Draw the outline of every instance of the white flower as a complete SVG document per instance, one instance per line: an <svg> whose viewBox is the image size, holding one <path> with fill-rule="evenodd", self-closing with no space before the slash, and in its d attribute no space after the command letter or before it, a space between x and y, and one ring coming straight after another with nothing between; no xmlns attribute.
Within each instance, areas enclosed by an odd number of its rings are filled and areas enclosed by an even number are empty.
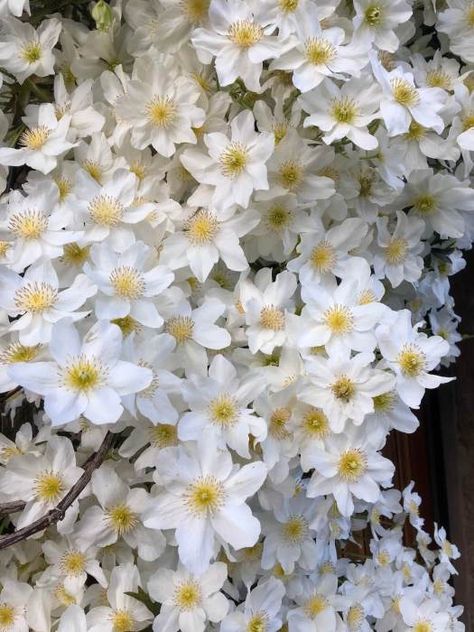
<svg viewBox="0 0 474 632"><path fill-rule="evenodd" d="M376 331L378 345L384 359L396 375L396 388L402 400L412 408L418 408L426 388L431 389L450 381L454 378L440 376L429 373L437 367L442 357L449 352L449 343L439 336L427 336L427 334L418 332L421 322L413 327L411 313L407 310L402 310L398 312L393 312L389 321L379 326Z"/></svg>
<svg viewBox="0 0 474 632"><path fill-rule="evenodd" d="M0 65L13 74L20 83L24 82L26 78L34 74L41 77L53 74L55 58L52 51L58 40L62 27L61 22L55 18L42 21L36 31L32 25L11 17L3 23L2 38L0 45Z"/></svg>
<svg viewBox="0 0 474 632"><path fill-rule="evenodd" d="M78 86L72 93L68 92L62 75L55 76L54 89L56 116L58 120L66 114L70 116L70 133L77 137L82 138L93 135L101 130L105 122L104 116L97 111L93 106L93 99L91 90L92 86L92 81L85 81Z"/></svg>
<svg viewBox="0 0 474 632"><path fill-rule="evenodd" d="M273 577L271 577L265 580L261 580L257 586L248 593L244 603L237 609L228 615L221 624L220 628L221 632L246 632L252 630L265 630L265 632L276 632L280 629L282 622L280 611L282 606L282 600L285 593L285 588L283 582Z"/></svg>
<svg viewBox="0 0 474 632"><path fill-rule="evenodd" d="M81 415L96 424L113 423L118 420L123 411L121 396L144 389L150 384L153 376L151 370L119 360L122 344L122 336L118 326L102 321L97 322L88 332L82 342L77 331L69 320L65 319L56 324L53 330L49 349L54 362L19 362L11 365L8 371L10 376L24 387L44 397L45 410L54 425L62 424L74 420Z"/></svg>
<svg viewBox="0 0 474 632"><path fill-rule="evenodd" d="M355 0L354 7L356 14L353 20L356 40L360 38L373 43L382 50L393 53L397 51L400 43L396 33L397 27L409 20L412 15L412 10L410 4L404 0L360 0Z"/></svg>
<svg viewBox="0 0 474 632"><path fill-rule="evenodd" d="M91 296L96 293L96 289L84 275L78 275L72 284L66 289L60 291L58 277L51 261L47 260L28 268L23 277L5 268L0 271L0 279L2 286L0 290L0 305L11 317L19 317L11 323L10 331L19 331L19 342L23 345L30 346L50 342L53 324L64 318L69 318L76 321L85 317L90 311L79 312L75 311Z"/></svg>
<svg viewBox="0 0 474 632"><path fill-rule="evenodd" d="M308 484L307 491L307 497L312 498L322 495L332 494L342 515L347 517L351 516L354 510L354 498L364 500L370 503L376 502L380 495L380 485L385 487L389 486L394 472L394 467L392 463L377 452L381 447L380 442L374 442L362 426L343 433L330 435L325 441L324 449L314 449L312 464L315 470Z"/></svg>
<svg viewBox="0 0 474 632"><path fill-rule="evenodd" d="M204 135L204 142L208 151L208 155L197 149L188 149L181 155L181 161L185 167L199 183L213 188L212 199L212 205L218 210L224 210L234 204L239 204L244 208L248 207L253 190L269 190L266 163L273 152L274 146L274 136L266 132L256 133L254 127L255 123L252 113L244 110L231 121L231 139L219 132L215 132Z"/></svg>
<svg viewBox="0 0 474 632"><path fill-rule="evenodd" d="M156 529L174 529L180 561L192 573L203 573L209 566L210 560L222 545L230 545L236 549L253 546L256 542L260 533L260 524L244 501L260 488L266 476L266 468L263 463L255 461L240 468L233 465L229 451L219 450L211 440L197 444L184 444L176 449L170 448L158 463L157 471L164 490L158 493L146 515L144 522L145 526Z"/></svg>
<svg viewBox="0 0 474 632"><path fill-rule="evenodd" d="M23 119L28 127L19 138L20 149L0 147L0 161L4 164L10 166L26 165L45 174L49 173L58 165L58 158L66 153L74 144L66 140L71 118L67 113L58 120L53 105L48 103L39 106L35 115L28 116Z"/></svg>
<svg viewBox="0 0 474 632"><path fill-rule="evenodd" d="M79 605L73 604L68 607L61 616L59 621L58 632L87 632L87 627L86 616L83 609Z"/></svg>
<svg viewBox="0 0 474 632"><path fill-rule="evenodd" d="M369 84L365 79L352 79L344 83L340 89L331 79L326 79L318 88L304 94L299 99L302 109L310 115L304 121L304 127L316 126L325 132L323 139L327 145L346 137L359 147L366 150L372 150L378 148L378 142L376 137L369 133L366 126L377 117L379 91L376 83Z"/></svg>
<svg viewBox="0 0 474 632"><path fill-rule="evenodd" d="M288 611L288 628L290 632L307 632L319 629L329 632L335 632L338 621L336 612L339 608L340 598L337 594L337 576L331 573L322 576L316 583L308 578L303 578L298 582L297 589L293 589L295 593L294 597L297 607Z"/></svg>
<svg viewBox="0 0 474 632"><path fill-rule="evenodd" d="M158 295L172 283L174 275L167 267L160 265L153 265L154 252L141 241L137 241L119 254L115 253L107 242L93 246L90 254L92 265L87 261L84 267L84 272L98 286L99 294L95 302L95 311L98 319L110 320L129 317L148 327L157 328L163 324L163 319L158 312L153 300Z"/></svg>
<svg viewBox="0 0 474 632"><path fill-rule="evenodd" d="M26 583L22 582L7 577L2 580L2 589L0 592L0 621L5 632L28 632L29 628L26 618L27 606L28 602L33 590L31 586Z"/></svg>
<svg viewBox="0 0 474 632"><path fill-rule="evenodd" d="M208 569L201 575L193 575L181 568L174 571L167 569L160 569L152 575L148 583L148 589L151 597L161 604L160 614L155 618L153 629L157 631L166 630L170 632L204 632L208 620L215 623L220 621L225 617L229 605L227 599L220 591L227 577L227 566L220 561L210 565Z"/></svg>
<svg viewBox="0 0 474 632"><path fill-rule="evenodd" d="M421 592L413 588L400 598L400 610L404 623L408 626L407 630L415 632L424 628L436 632L441 632L448 629L449 615L445 612L440 610L440 605L438 600L434 599L424 599Z"/></svg>
<svg viewBox="0 0 474 632"><path fill-rule="evenodd" d="M239 0L212 0L209 7L209 29L199 28L194 31L191 40L201 61L207 63L216 58L216 70L220 84L227 87L240 76L248 89L257 92L261 92L260 79L264 61L278 56L281 51L281 45L276 38L271 36L275 28L265 11L257 4Z"/></svg>
<svg viewBox="0 0 474 632"><path fill-rule="evenodd" d="M458 55L466 61L470 62L474 62L474 47L470 37L472 33L472 27L474 20L474 15L473 6L470 0L448 0L446 10L439 13L437 27L440 32L448 34L450 50L456 55Z"/></svg>
<svg viewBox="0 0 474 632"><path fill-rule="evenodd" d="M140 150L150 145L162 156L169 157L175 153L177 143L196 143L196 136L192 128L199 128L204 121L205 112L195 105L200 95L196 85L189 79L166 70L166 63L158 66L150 59L144 57L136 65L133 79L128 83L126 92L116 105L116 111L121 122L126 124L131 131L131 144Z"/></svg>

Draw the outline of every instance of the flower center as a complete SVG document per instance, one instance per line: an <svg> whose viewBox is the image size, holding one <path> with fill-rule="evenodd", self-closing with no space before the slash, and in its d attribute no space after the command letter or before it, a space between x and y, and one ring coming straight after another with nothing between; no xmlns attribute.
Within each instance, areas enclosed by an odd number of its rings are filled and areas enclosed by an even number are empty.
<svg viewBox="0 0 474 632"><path fill-rule="evenodd" d="M467 9L466 16L466 21L468 26L472 28L474 28L474 4L470 3Z"/></svg>
<svg viewBox="0 0 474 632"><path fill-rule="evenodd" d="M291 223L292 215L291 211L280 205L270 208L266 216L266 222L269 227L273 230L278 232L284 228Z"/></svg>
<svg viewBox="0 0 474 632"><path fill-rule="evenodd" d="M364 19L365 23L372 27L377 27L381 25L383 20L383 11L381 6L376 4L370 4L366 9L364 15Z"/></svg>
<svg viewBox="0 0 474 632"><path fill-rule="evenodd" d="M221 482L211 475L207 475L197 479L187 487L184 493L184 499L189 511L194 515L200 517L213 514L224 504L225 498L225 492Z"/></svg>
<svg viewBox="0 0 474 632"><path fill-rule="evenodd" d="M64 378L64 382L67 387L73 390L81 392L87 392L103 384L107 376L107 368L99 362L95 357L89 357L81 355L72 360L65 370Z"/></svg>
<svg viewBox="0 0 474 632"><path fill-rule="evenodd" d="M214 214L205 210L201 210L196 212L192 218L187 222L185 227L186 235L192 244L200 246L210 243L213 241L219 229L219 223Z"/></svg>
<svg viewBox="0 0 474 632"><path fill-rule="evenodd" d="M335 397L337 399L347 404L354 396L356 392L356 385L351 379L344 375L341 375L331 386L331 390Z"/></svg>
<svg viewBox="0 0 474 632"><path fill-rule="evenodd" d="M264 34L262 27L251 20L238 20L230 25L227 36L230 40L240 48L245 49L250 48L262 39Z"/></svg>
<svg viewBox="0 0 474 632"><path fill-rule="evenodd" d="M168 424L160 424L150 429L150 437L152 446L160 449L171 446L176 445L177 441L177 431L176 426Z"/></svg>
<svg viewBox="0 0 474 632"><path fill-rule="evenodd" d="M14 607L7 603L0 603L0 630L3 632L7 630L12 627L15 621L16 617L16 612Z"/></svg>
<svg viewBox="0 0 474 632"><path fill-rule="evenodd" d="M377 301L377 298L373 291L369 289L367 289L362 291L359 295L357 302L358 305L365 305L370 304Z"/></svg>
<svg viewBox="0 0 474 632"><path fill-rule="evenodd" d="M412 120L408 131L405 135L406 139L414 141L419 141L424 137L425 133L425 128L414 120Z"/></svg>
<svg viewBox="0 0 474 632"><path fill-rule="evenodd" d="M195 581L191 580L178 586L175 592L174 599L175 603L181 611L185 611L194 609L199 605L201 598L201 594L199 584Z"/></svg>
<svg viewBox="0 0 474 632"><path fill-rule="evenodd" d="M373 397L374 411L378 413L386 412L392 409L394 405L395 397L395 393L390 391L391 392L384 393L380 395Z"/></svg>
<svg viewBox="0 0 474 632"><path fill-rule="evenodd" d="M413 632L432 632L433 628L430 622L423 620L424 621L420 621L416 622L413 628Z"/></svg>
<svg viewBox="0 0 474 632"><path fill-rule="evenodd" d="M46 230L48 226L48 220L42 213L36 210L26 210L14 214L10 217L8 226L10 231L17 236L26 240L34 240L39 238Z"/></svg>
<svg viewBox="0 0 474 632"><path fill-rule="evenodd" d="M331 109L331 114L338 124L352 124L354 121L358 113L358 109L355 100L345 97L340 99L336 99L332 102Z"/></svg>
<svg viewBox="0 0 474 632"><path fill-rule="evenodd" d="M194 321L190 317L186 316L180 316L169 319L166 324L166 330L170 335L174 337L177 343L183 343L191 339L192 337L194 326Z"/></svg>
<svg viewBox="0 0 474 632"><path fill-rule="evenodd" d="M60 583L55 587L54 592L54 596L59 602L61 604L65 606L69 606L75 604L76 604L76 598L70 593L69 593L64 584Z"/></svg>
<svg viewBox="0 0 474 632"><path fill-rule="evenodd" d="M305 57L308 62L314 65L323 65L333 60L336 56L336 48L327 39L321 38L309 38L305 43Z"/></svg>
<svg viewBox="0 0 474 632"><path fill-rule="evenodd" d="M464 116L462 120L463 128L464 131L474 128L474 112L469 112L468 114Z"/></svg>
<svg viewBox="0 0 474 632"><path fill-rule="evenodd" d="M31 64L36 62L40 60L41 56L41 47L39 42L31 41L26 44L21 51L21 58L25 61Z"/></svg>
<svg viewBox="0 0 474 632"><path fill-rule="evenodd" d="M427 85L431 87L438 87L443 89L448 90L452 89L452 80L448 73L442 70L437 69L433 69L427 73L426 80Z"/></svg>
<svg viewBox="0 0 474 632"><path fill-rule="evenodd" d="M307 534L308 528L308 524L304 517L300 515L296 516L291 516L287 522L282 526L282 535L284 539L293 544L297 544L301 542Z"/></svg>
<svg viewBox="0 0 474 632"><path fill-rule="evenodd" d="M400 238L393 238L385 249L385 258L388 264L393 265L400 264L406 260L408 249L408 243L406 239Z"/></svg>
<svg viewBox="0 0 474 632"><path fill-rule="evenodd" d="M353 316L351 310L343 305L334 305L334 306L326 310L323 316L326 325L334 335L344 335L350 333L353 328Z"/></svg>
<svg viewBox="0 0 474 632"><path fill-rule="evenodd" d="M432 195L428 194L424 194L417 197L414 202L413 206L420 214L424 215L428 215L436 210L436 200Z"/></svg>
<svg viewBox="0 0 474 632"><path fill-rule="evenodd" d="M287 408L282 407L272 411L270 418L269 428L269 432L271 436L277 439L282 440L290 436L290 433L286 427L291 417L291 411Z"/></svg>
<svg viewBox="0 0 474 632"><path fill-rule="evenodd" d="M377 554L376 559L380 566L385 567L389 565L391 561L391 558L389 554L386 550L382 550Z"/></svg>
<svg viewBox="0 0 474 632"><path fill-rule="evenodd" d="M72 183L70 179L65 177L62 177L55 180L59 192L59 196L60 202L63 202L69 195L72 189Z"/></svg>
<svg viewBox="0 0 474 632"><path fill-rule="evenodd" d="M396 359L404 376L412 378L419 376L423 372L426 365L426 356L417 345L411 344L406 344Z"/></svg>
<svg viewBox="0 0 474 632"><path fill-rule="evenodd" d="M135 512L132 511L129 506L124 503L120 503L107 510L105 515L105 519L118 535L123 535L133 530L138 525L139 521L138 517Z"/></svg>
<svg viewBox="0 0 474 632"><path fill-rule="evenodd" d="M41 313L52 307L57 302L57 290L48 283L35 281L20 288L15 292L14 301L19 310L34 313Z"/></svg>
<svg viewBox="0 0 474 632"><path fill-rule="evenodd" d="M327 241L323 241L316 245L313 249L310 256L310 262L313 268L322 273L328 272L332 269L336 262L337 256L334 247Z"/></svg>
<svg viewBox="0 0 474 632"><path fill-rule="evenodd" d="M145 284L142 274L135 268L128 266L121 266L114 269L113 270L110 275L110 281L116 295L126 299L136 299L143 295Z"/></svg>
<svg viewBox="0 0 474 632"><path fill-rule="evenodd" d="M0 352L0 363L9 364L19 362L28 362L34 360L40 352L41 345L31 346L25 346L17 342L11 344Z"/></svg>
<svg viewBox="0 0 474 632"><path fill-rule="evenodd" d="M121 203L114 197L108 195L100 194L93 199L89 205L89 212L91 221L102 226L116 226L121 220L123 215L124 209Z"/></svg>
<svg viewBox="0 0 474 632"><path fill-rule="evenodd" d="M238 408L236 400L228 394L224 393L212 400L209 405L209 415L213 423L224 428L229 427L235 424L238 418Z"/></svg>
<svg viewBox="0 0 474 632"><path fill-rule="evenodd" d="M82 167L96 182L101 183L103 175L103 168L97 161L87 160L82 163Z"/></svg>
<svg viewBox="0 0 474 632"><path fill-rule="evenodd" d="M75 550L70 550L65 553L61 559L60 564L62 571L68 575L77 576L81 575L85 571L86 559L85 555L79 551Z"/></svg>
<svg viewBox="0 0 474 632"><path fill-rule="evenodd" d="M362 607L358 605L354 605L348 610L347 617L346 621L350 631L355 631L354 632L359 630L365 617L364 611Z"/></svg>
<svg viewBox="0 0 474 632"><path fill-rule="evenodd" d="M210 0L185 0L181 2L182 8L186 14L192 22L200 22L207 15L209 8Z"/></svg>
<svg viewBox="0 0 474 632"><path fill-rule="evenodd" d="M341 455L338 462L338 474L344 481L354 482L359 480L367 470L367 455L360 449L353 449L343 452Z"/></svg>
<svg viewBox="0 0 474 632"><path fill-rule="evenodd" d="M297 8L299 3L299 0L279 0L279 6L281 10L285 13L290 13L295 12Z"/></svg>
<svg viewBox="0 0 474 632"><path fill-rule="evenodd" d="M287 123L275 123L273 126L273 131L274 135L275 145L278 145L283 139L286 135L288 130L288 126Z"/></svg>
<svg viewBox="0 0 474 632"><path fill-rule="evenodd" d="M328 607L328 601L323 595L315 594L309 598L304 605L304 611L307 616L312 619L316 618L320 614Z"/></svg>
<svg viewBox="0 0 474 632"><path fill-rule="evenodd" d="M304 415L302 422L302 426L306 434L312 437L321 438L325 436L328 432L329 428L328 420L324 412L320 409L312 408Z"/></svg>
<svg viewBox="0 0 474 632"><path fill-rule="evenodd" d="M304 173L302 166L298 161L291 160L283 163L280 166L278 174L280 184L285 188L291 191L297 188L301 183L303 179Z"/></svg>
<svg viewBox="0 0 474 632"><path fill-rule="evenodd" d="M40 126L27 130L21 135L19 143L31 150L40 150L49 138L51 131L48 127L44 126Z"/></svg>
<svg viewBox="0 0 474 632"><path fill-rule="evenodd" d="M64 489L64 484L62 478L51 470L46 470L41 473L34 481L33 485L36 497L43 502L52 503L56 502L60 497Z"/></svg>
<svg viewBox="0 0 474 632"><path fill-rule="evenodd" d="M112 319L112 323L117 325L121 330L123 336L125 337L129 335L134 332L141 330L141 325L131 316L129 315L121 318Z"/></svg>
<svg viewBox="0 0 474 632"><path fill-rule="evenodd" d="M156 96L145 106L147 117L151 124L160 128L167 128L176 120L177 114L177 107L175 101L169 97L160 97Z"/></svg>
<svg viewBox="0 0 474 632"><path fill-rule="evenodd" d="M406 80L398 77L391 81L392 90L395 101L401 105L408 107L417 105L419 102L419 95L415 87Z"/></svg>
<svg viewBox="0 0 474 632"><path fill-rule="evenodd" d="M69 243L64 246L63 253L61 260L68 265L81 266L87 260L89 253L90 248L87 246L82 247L75 243Z"/></svg>
<svg viewBox="0 0 474 632"><path fill-rule="evenodd" d="M255 613L249 620L247 625L246 632L266 632L267 630L268 617L267 617L266 613Z"/></svg>
<svg viewBox="0 0 474 632"><path fill-rule="evenodd" d="M230 178L235 178L243 172L248 162L248 151L245 146L238 142L231 142L218 158L221 166L221 171L224 176Z"/></svg>
<svg viewBox="0 0 474 632"><path fill-rule="evenodd" d="M131 614L126 610L119 609L121 610L116 610L112 613L111 617L113 628L113 632L132 632L134 629L134 620Z"/></svg>
<svg viewBox="0 0 474 632"><path fill-rule="evenodd" d="M283 311L273 305L264 306L260 313L259 323L262 328L275 331L280 331L284 329L285 323L285 316Z"/></svg>

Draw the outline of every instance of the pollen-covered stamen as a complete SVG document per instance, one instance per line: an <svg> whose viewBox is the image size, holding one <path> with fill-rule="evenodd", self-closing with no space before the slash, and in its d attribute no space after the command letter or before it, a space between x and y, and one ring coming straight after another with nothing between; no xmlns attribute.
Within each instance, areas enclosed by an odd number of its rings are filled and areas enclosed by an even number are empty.
<svg viewBox="0 0 474 632"><path fill-rule="evenodd" d="M48 139L50 135L52 130L45 126L38 126L25 131L21 136L19 142L21 145L31 150L40 150L44 145Z"/></svg>
<svg viewBox="0 0 474 632"><path fill-rule="evenodd" d="M414 209L421 215L429 215L436 211L437 206L435 198L429 194L421 194L414 199L413 205Z"/></svg>
<svg viewBox="0 0 474 632"><path fill-rule="evenodd" d="M308 38L305 43L305 57L308 62L314 65L324 65L335 59L337 53L336 49L331 42L324 38Z"/></svg>
<svg viewBox="0 0 474 632"><path fill-rule="evenodd" d="M395 101L401 105L408 107L414 106L418 104L420 99L417 89L405 79L398 77L392 80L391 83L392 91Z"/></svg>
<svg viewBox="0 0 474 632"><path fill-rule="evenodd" d="M68 575L74 576L78 576L85 572L86 561L86 557L83 553L79 551L74 549L70 549L64 553L60 560L59 565L62 572Z"/></svg>
<svg viewBox="0 0 474 632"><path fill-rule="evenodd" d="M430 621L424 620L418 620L412 628L413 632L434 632L434 630L433 626Z"/></svg>
<svg viewBox="0 0 474 632"><path fill-rule="evenodd" d="M177 106L175 101L170 96L163 97L155 96L151 101L146 104L145 108L147 117L149 121L153 126L166 129L174 122L176 121L177 115Z"/></svg>
<svg viewBox="0 0 474 632"><path fill-rule="evenodd" d="M265 612L259 612L252 615L247 624L246 632L267 632L268 626L269 621L268 616Z"/></svg>
<svg viewBox="0 0 474 632"><path fill-rule="evenodd" d="M48 219L44 214L39 211L31 209L27 209L13 214L9 217L8 227L11 232L18 237L29 241L37 239L47 230L48 224Z"/></svg>
<svg viewBox="0 0 474 632"><path fill-rule="evenodd" d="M474 128L474 111L470 111L470 112L465 113L463 117L462 118L463 131L466 131L470 129Z"/></svg>
<svg viewBox="0 0 474 632"><path fill-rule="evenodd" d="M288 124L285 122L278 122L273 125L273 131L274 135L275 145L278 145L283 139L286 135L288 130Z"/></svg>
<svg viewBox="0 0 474 632"><path fill-rule="evenodd" d="M129 611L123 609L119 609L114 611L110 616L112 623L113 628L113 632L133 632L135 629L135 621L132 615Z"/></svg>
<svg viewBox="0 0 474 632"><path fill-rule="evenodd" d="M64 483L61 477L56 473L51 470L45 470L38 475L34 480L33 487L36 498L41 501L48 503L53 503L59 500L62 494L65 490Z"/></svg>
<svg viewBox="0 0 474 632"><path fill-rule="evenodd" d="M72 390L86 393L102 385L106 382L108 374L108 368L104 365L96 358L92 356L79 355L71 359L63 371L62 377L64 386Z"/></svg>
<svg viewBox="0 0 474 632"><path fill-rule="evenodd" d="M57 300L58 296L57 289L47 283L35 281L22 286L15 292L14 301L17 308L21 311L35 313L41 313L53 307Z"/></svg>
<svg viewBox="0 0 474 632"><path fill-rule="evenodd" d="M288 429L287 425L291 418L291 410L285 407L281 407L276 409L272 411L269 422L269 434L274 438L281 440L288 438L291 434Z"/></svg>
<svg viewBox="0 0 474 632"><path fill-rule="evenodd" d="M395 393L392 391L378 395L373 397L374 411L378 413L382 413L390 411L394 407L395 397Z"/></svg>
<svg viewBox="0 0 474 632"><path fill-rule="evenodd" d="M250 20L237 20L230 25L227 35L229 39L240 48L247 49L258 43L263 38L264 32L261 26Z"/></svg>
<svg viewBox="0 0 474 632"><path fill-rule="evenodd" d="M159 424L151 428L149 433L151 445L161 449L172 446L177 444L177 427L173 425L169 424Z"/></svg>
<svg viewBox="0 0 474 632"><path fill-rule="evenodd" d="M187 487L184 493L184 500L190 513L196 516L201 517L214 514L225 502L225 491L221 482L212 475L207 475L197 479Z"/></svg>
<svg viewBox="0 0 474 632"><path fill-rule="evenodd" d="M291 13L295 12L298 7L299 3L299 0L279 0L279 7L283 13Z"/></svg>
<svg viewBox="0 0 474 632"><path fill-rule="evenodd" d="M308 533L308 523L302 515L294 515L289 518L286 523L283 524L281 529L282 537L287 541L293 544L301 543Z"/></svg>
<svg viewBox="0 0 474 632"><path fill-rule="evenodd" d="M433 69L428 72L426 76L426 84L430 87L438 87L447 90L451 90L453 86L453 82L452 79L448 73L442 70L438 69Z"/></svg>
<svg viewBox="0 0 474 632"><path fill-rule="evenodd" d="M360 305L365 305L373 303L377 301L377 298L374 292L370 289L364 289L359 295L357 300L357 304Z"/></svg>
<svg viewBox="0 0 474 632"><path fill-rule="evenodd" d="M352 124L357 116L358 114L358 108L355 100L347 97L345 97L338 99L334 99L331 105L330 113L337 123L342 124Z"/></svg>
<svg viewBox="0 0 474 632"><path fill-rule="evenodd" d="M282 331L285 326L285 316L284 312L280 309L273 305L267 305L262 308L260 314L259 323L262 328L274 331Z"/></svg>
<svg viewBox="0 0 474 632"><path fill-rule="evenodd" d="M11 246L11 243L7 241L0 240L0 258L1 258L5 257L8 251Z"/></svg>
<svg viewBox="0 0 474 632"><path fill-rule="evenodd" d="M17 616L17 612L14 606L8 603L4 602L0 604L0 632L6 632L14 626Z"/></svg>
<svg viewBox="0 0 474 632"><path fill-rule="evenodd" d="M383 7L378 4L371 4L366 7L364 14L364 21L368 26L372 27L376 27L380 26L383 22Z"/></svg>
<svg viewBox="0 0 474 632"><path fill-rule="evenodd" d="M281 164L278 171L278 179L280 184L289 191L292 191L298 188L302 181L304 176L304 170L300 162L292 159Z"/></svg>
<svg viewBox="0 0 474 632"><path fill-rule="evenodd" d="M211 420L214 424L223 428L227 428L234 425L238 421L239 409L238 404L234 397L233 397L227 393L222 393L210 401L208 408L208 413Z"/></svg>
<svg viewBox="0 0 474 632"><path fill-rule="evenodd" d="M90 247L88 246L81 247L78 243L73 242L65 245L63 250L63 254L61 258L61 261L68 265L81 266L87 259L89 255Z"/></svg>
<svg viewBox="0 0 474 632"><path fill-rule="evenodd" d="M426 128L425 128L414 120L412 120L409 128L408 132L404 135L407 140L415 141L419 141L425 136L426 132Z"/></svg>
<svg viewBox="0 0 474 632"><path fill-rule="evenodd" d="M306 412L302 420L301 424L304 432L308 437L321 439L329 433L329 425L327 417L322 410L316 408L312 408Z"/></svg>
<svg viewBox="0 0 474 632"><path fill-rule="evenodd" d="M190 21L194 23L198 23L204 19L207 15L209 10L210 0L181 0L180 5L183 11Z"/></svg>
<svg viewBox="0 0 474 632"><path fill-rule="evenodd" d="M313 619L327 609L329 604L326 598L322 594L315 593L304 603L303 608L305 613L308 618Z"/></svg>
<svg viewBox="0 0 474 632"><path fill-rule="evenodd" d="M91 201L88 208L91 221L102 226L116 226L121 220L124 212L124 208L117 198L109 195L99 194Z"/></svg>
<svg viewBox="0 0 474 632"><path fill-rule="evenodd" d="M324 312L323 317L325 325L330 329L333 335L345 335L349 333L353 330L354 322L354 318L351 310L347 307L343 305L334 305L333 307L329 308Z"/></svg>
<svg viewBox="0 0 474 632"><path fill-rule="evenodd" d="M106 521L118 535L122 535L128 533L137 527L139 523L139 519L137 515L129 506L124 503L120 503L107 510L104 517Z"/></svg>
<svg viewBox="0 0 474 632"><path fill-rule="evenodd" d="M355 396L356 392L356 385L350 378L345 375L341 375L330 387L332 392L336 399L337 399L344 403L348 403Z"/></svg>
<svg viewBox="0 0 474 632"><path fill-rule="evenodd" d="M423 351L415 344L405 344L397 357L397 361L404 376L412 378L418 377L425 369L426 365L426 357Z"/></svg>
<svg viewBox="0 0 474 632"><path fill-rule="evenodd" d="M248 162L248 150L241 142L231 142L226 148L219 157L219 160L222 174L226 177L231 178L236 178L243 172Z"/></svg>
<svg viewBox="0 0 474 632"><path fill-rule="evenodd" d="M189 579L188 581L181 583L176 587L173 599L176 606L182 611L189 611L199 606L201 599L201 591L198 582Z"/></svg>
<svg viewBox="0 0 474 632"><path fill-rule="evenodd" d="M200 246L211 243L214 239L219 229L219 223L214 213L203 209L201 209L194 214L186 223L184 228L187 237L192 244Z"/></svg>
<svg viewBox="0 0 474 632"><path fill-rule="evenodd" d="M60 177L55 180L59 193L59 199L62 203L69 195L72 189L73 184L69 178L65 177Z"/></svg>
<svg viewBox="0 0 474 632"><path fill-rule="evenodd" d="M22 59L28 63L34 63L40 60L42 52L40 43L37 41L30 41L25 44L21 50L20 55Z"/></svg>
<svg viewBox="0 0 474 632"><path fill-rule="evenodd" d="M9 364L19 362L28 362L34 360L38 355L41 349L41 345L29 346L25 346L17 342L13 342L0 352L0 363L5 364Z"/></svg>
<svg viewBox="0 0 474 632"><path fill-rule="evenodd" d="M75 596L68 591L63 583L58 583L54 589L53 594L57 601L62 605L67 607L71 605L76 604L76 600Z"/></svg>
<svg viewBox="0 0 474 632"><path fill-rule="evenodd" d="M332 244L327 241L320 241L313 249L310 256L310 262L312 267L319 272L323 273L331 271L337 260L337 254Z"/></svg>
<svg viewBox="0 0 474 632"><path fill-rule="evenodd" d="M397 265L403 263L406 259L408 251L408 243L406 239L402 238L392 238L388 244L385 249L385 258L388 264L393 265Z"/></svg>
<svg viewBox="0 0 474 632"><path fill-rule="evenodd" d="M102 167L98 162L91 160L87 160L82 162L81 166L96 182L101 183L102 181L104 171Z"/></svg>
<svg viewBox="0 0 474 632"><path fill-rule="evenodd" d="M194 321L188 316L177 316L168 320L165 327L166 332L173 336L178 344L186 342L192 338L194 326Z"/></svg>
<svg viewBox="0 0 474 632"><path fill-rule="evenodd" d="M474 3L470 2L467 8L466 13L466 22L469 27L474 28Z"/></svg>
<svg viewBox="0 0 474 632"><path fill-rule="evenodd" d="M351 449L341 453L338 463L338 474L343 480L351 482L356 482L363 476L367 469L367 455L362 449Z"/></svg>
<svg viewBox="0 0 474 632"><path fill-rule="evenodd" d="M365 618L365 613L363 607L357 604L350 607L347 614L346 622L350 632L358 632L360 629Z"/></svg>
<svg viewBox="0 0 474 632"><path fill-rule="evenodd" d="M269 228L275 232L279 232L288 226L292 221L292 211L281 205L277 205L272 207L267 211L266 216L266 223Z"/></svg>
<svg viewBox="0 0 474 632"><path fill-rule="evenodd" d="M128 266L120 266L113 269L109 278L114 291L116 295L122 298L131 300L136 299L142 296L145 289L145 282L142 274L135 268Z"/></svg>

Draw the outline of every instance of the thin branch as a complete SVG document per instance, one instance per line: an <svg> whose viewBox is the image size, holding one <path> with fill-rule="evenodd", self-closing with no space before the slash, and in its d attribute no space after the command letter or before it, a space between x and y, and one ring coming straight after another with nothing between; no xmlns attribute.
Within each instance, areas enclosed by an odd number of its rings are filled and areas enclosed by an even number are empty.
<svg viewBox="0 0 474 632"><path fill-rule="evenodd" d="M23 528L13 533L0 537L0 550L4 549L26 539L63 519L67 510L78 497L90 481L93 471L101 465L113 443L114 435L110 432L108 432L99 448L83 465L84 472L56 507L51 510L44 516ZM7 503L11 505L15 503Z"/></svg>
<svg viewBox="0 0 474 632"><path fill-rule="evenodd" d="M23 510L27 502L19 500L20 501L14 501L0 504L0 516L12 514Z"/></svg>

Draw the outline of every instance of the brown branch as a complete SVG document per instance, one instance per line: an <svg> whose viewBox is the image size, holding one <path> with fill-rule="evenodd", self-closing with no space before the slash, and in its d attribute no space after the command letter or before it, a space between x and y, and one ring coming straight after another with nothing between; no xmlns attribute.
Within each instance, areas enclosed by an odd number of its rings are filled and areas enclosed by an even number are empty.
<svg viewBox="0 0 474 632"><path fill-rule="evenodd" d="M0 516L11 514L18 512L23 510L27 502L19 500L20 501L14 501L0 504Z"/></svg>
<svg viewBox="0 0 474 632"><path fill-rule="evenodd" d="M0 537L0 550L4 549L26 539L31 536L45 529L49 526L63 519L67 510L78 497L90 481L93 471L99 467L105 458L107 453L112 445L114 436L111 432L108 432L98 450L89 457L83 466L84 472L59 503L56 507L51 510L44 516L23 528L10 534ZM15 505L14 503L8 503L2 507ZM17 508L21 501L18 501Z"/></svg>

